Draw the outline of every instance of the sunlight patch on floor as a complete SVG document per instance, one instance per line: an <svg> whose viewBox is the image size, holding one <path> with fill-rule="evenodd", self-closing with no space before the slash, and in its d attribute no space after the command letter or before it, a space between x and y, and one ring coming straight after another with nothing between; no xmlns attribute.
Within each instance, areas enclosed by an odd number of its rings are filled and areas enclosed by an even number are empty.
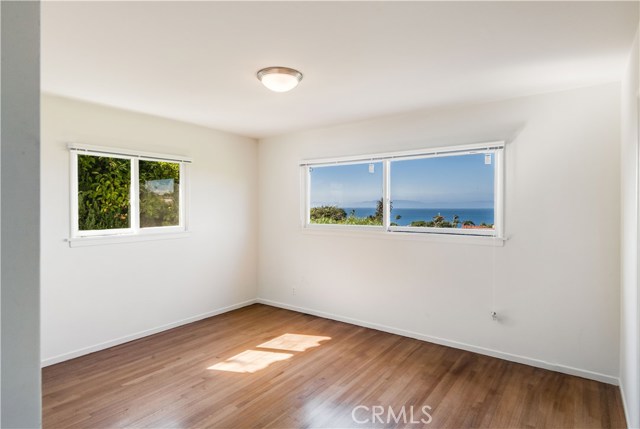
<svg viewBox="0 0 640 429"><path fill-rule="evenodd" d="M301 352L313 347L319 346L322 341L326 341L331 339L331 337L287 333L259 345L256 347L263 348Z"/></svg>
<svg viewBox="0 0 640 429"><path fill-rule="evenodd" d="M230 358L223 362L214 365L208 368L210 370L215 370L240 373L253 373L267 367L273 363L291 358L294 355L287 353L282 353L251 350L247 350Z"/></svg>
<svg viewBox="0 0 640 429"><path fill-rule="evenodd" d="M253 373L263 369L276 362L286 360L294 356L294 354L261 350L245 350L245 351L207 368L209 370L213 370L240 373ZM299 334L286 333L257 346L257 348L280 350L292 352L303 352L310 348L316 347L320 346L322 341L331 340L331 337Z"/></svg>

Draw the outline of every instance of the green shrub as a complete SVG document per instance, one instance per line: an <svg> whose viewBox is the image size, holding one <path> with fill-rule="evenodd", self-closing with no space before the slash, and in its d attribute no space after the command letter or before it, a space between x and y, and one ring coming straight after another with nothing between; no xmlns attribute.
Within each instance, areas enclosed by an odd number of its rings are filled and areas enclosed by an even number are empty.
<svg viewBox="0 0 640 429"><path fill-rule="evenodd" d="M344 221L347 217L347 213L344 209L334 206L323 206L311 208L310 213L310 218L313 223L340 223Z"/></svg>
<svg viewBox="0 0 640 429"><path fill-rule="evenodd" d="M434 216L431 221L426 221L420 220L411 222L410 226L417 227L423 227L446 228L457 228L460 223L459 216L455 214L452 218L452 221L447 221L442 215L438 214L439 215ZM466 221L462 224L474 224L470 221Z"/></svg>
<svg viewBox="0 0 640 429"><path fill-rule="evenodd" d="M179 198L180 166L178 163L151 161L143 161L142 159L139 163L139 177L140 227L149 227L174 226L179 224ZM158 192L150 185L157 181L167 181L172 184L171 188L163 192Z"/></svg>
<svg viewBox="0 0 640 429"><path fill-rule="evenodd" d="M348 225L369 225L378 226L382 225L382 221L375 219L371 217L364 217L348 216L347 218L338 221L334 219L326 217L314 219L313 218L312 223L317 224L325 224Z"/></svg>
<svg viewBox="0 0 640 429"><path fill-rule="evenodd" d="M80 230L96 230L128 228L130 224L129 220L130 192L130 161L126 159L85 155L78 155L78 217Z"/></svg>

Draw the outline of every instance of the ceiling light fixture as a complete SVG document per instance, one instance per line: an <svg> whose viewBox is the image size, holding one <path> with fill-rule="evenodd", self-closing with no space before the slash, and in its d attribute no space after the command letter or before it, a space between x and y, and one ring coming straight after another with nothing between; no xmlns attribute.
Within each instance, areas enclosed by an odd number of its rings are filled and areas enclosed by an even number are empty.
<svg viewBox="0 0 640 429"><path fill-rule="evenodd" d="M302 73L294 69L286 67L268 67L262 69L257 72L257 77L265 87L275 92L286 92L296 87L303 77Z"/></svg>

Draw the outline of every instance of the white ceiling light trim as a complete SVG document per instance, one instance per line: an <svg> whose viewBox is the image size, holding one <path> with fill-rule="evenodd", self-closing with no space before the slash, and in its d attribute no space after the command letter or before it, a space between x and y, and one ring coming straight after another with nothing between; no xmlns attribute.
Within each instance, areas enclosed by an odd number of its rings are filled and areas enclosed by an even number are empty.
<svg viewBox="0 0 640 429"><path fill-rule="evenodd" d="M261 69L257 73L257 77L265 87L275 92L286 92L291 90L297 86L303 77L302 73L294 69L286 67L278 67L269 67Z"/></svg>

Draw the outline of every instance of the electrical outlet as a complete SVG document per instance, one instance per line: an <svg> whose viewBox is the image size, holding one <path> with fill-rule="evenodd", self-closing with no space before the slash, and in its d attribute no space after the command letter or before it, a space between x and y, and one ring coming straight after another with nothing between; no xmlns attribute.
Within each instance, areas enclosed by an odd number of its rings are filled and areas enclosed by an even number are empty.
<svg viewBox="0 0 640 429"><path fill-rule="evenodd" d="M295 296L296 294L296 288L292 288L292 295Z"/></svg>

